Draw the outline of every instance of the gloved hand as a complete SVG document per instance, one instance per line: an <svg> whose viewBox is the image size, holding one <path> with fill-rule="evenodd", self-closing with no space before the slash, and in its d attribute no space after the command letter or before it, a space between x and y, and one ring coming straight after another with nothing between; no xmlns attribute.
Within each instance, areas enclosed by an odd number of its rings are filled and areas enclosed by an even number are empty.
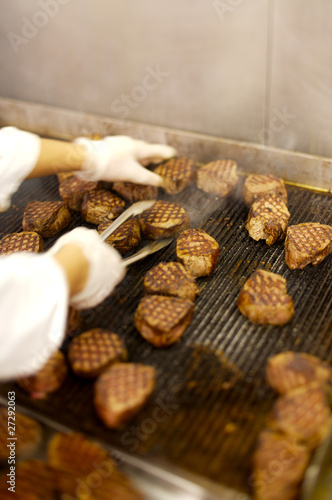
<svg viewBox="0 0 332 500"><path fill-rule="evenodd" d="M86 138L78 138L73 142L84 146L87 152L87 156L82 166L82 170L76 174L83 179L89 181L101 180L114 182L119 181L158 186L163 185L163 179L158 175L144 168L139 162L146 164L149 161L157 161L169 158L176 154L176 150L172 147L166 145L156 144L151 144L125 136L110 136L97 141Z"/></svg>
<svg viewBox="0 0 332 500"><path fill-rule="evenodd" d="M64 245L71 244L75 244L80 247L86 259L89 263L89 271L88 278L83 290L69 299L70 304L78 309L84 309L93 307L102 302L111 292L115 287L124 277L126 270L125 266L119 253L113 248L101 240L99 235L96 230L92 230L81 227L75 229L59 238L53 246L47 253L53 257Z"/></svg>

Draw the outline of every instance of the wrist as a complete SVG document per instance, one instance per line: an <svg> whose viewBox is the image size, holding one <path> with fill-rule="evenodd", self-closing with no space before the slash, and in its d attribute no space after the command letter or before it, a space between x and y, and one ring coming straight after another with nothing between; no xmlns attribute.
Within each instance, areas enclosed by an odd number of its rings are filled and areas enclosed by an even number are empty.
<svg viewBox="0 0 332 500"><path fill-rule="evenodd" d="M69 288L69 296L71 297L81 292L84 288L87 282L89 274L89 263L79 245L73 244L64 245L54 256L54 258L61 266L65 273Z"/></svg>

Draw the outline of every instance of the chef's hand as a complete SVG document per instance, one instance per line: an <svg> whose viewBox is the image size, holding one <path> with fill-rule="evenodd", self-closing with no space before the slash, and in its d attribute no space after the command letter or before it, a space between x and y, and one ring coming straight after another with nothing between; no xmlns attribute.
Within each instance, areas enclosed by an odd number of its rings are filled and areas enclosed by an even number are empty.
<svg viewBox="0 0 332 500"><path fill-rule="evenodd" d="M56 259L65 271L70 290L70 297L69 301L71 305L78 309L84 309L93 307L102 302L111 292L115 287L124 277L126 270L125 266L119 253L113 248L101 240L97 231L84 228L76 228L58 239L51 249L47 253Z"/></svg>
<svg viewBox="0 0 332 500"><path fill-rule="evenodd" d="M150 162L163 160L171 157L176 154L176 150L172 147L160 144L151 144L125 136L110 136L100 140L93 140L85 138L78 138L73 142L82 146L86 149L86 156L82 164L81 169L76 175L80 176L82 179L91 181L102 180L115 182L120 181L157 186L163 186L163 179L158 175L144 168L141 164L147 164Z"/></svg>

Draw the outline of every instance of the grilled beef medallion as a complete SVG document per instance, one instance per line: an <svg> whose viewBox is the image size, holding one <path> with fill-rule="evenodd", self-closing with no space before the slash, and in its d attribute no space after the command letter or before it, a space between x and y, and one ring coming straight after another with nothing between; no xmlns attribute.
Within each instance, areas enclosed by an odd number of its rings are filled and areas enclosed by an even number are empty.
<svg viewBox="0 0 332 500"><path fill-rule="evenodd" d="M94 401L96 411L107 427L114 428L119 428L125 423L137 414L146 403L153 391L155 386L155 369L151 366L133 363L117 363L108 368L97 380L95 384Z"/></svg>
<svg viewBox="0 0 332 500"><path fill-rule="evenodd" d="M55 485L52 474L51 468L45 462L35 459L20 462L15 465L15 493L10 490L8 470L3 471L0 475L0 496L1 500L55 500L58 498Z"/></svg>
<svg viewBox="0 0 332 500"><path fill-rule="evenodd" d="M125 200L130 203L146 200L152 200L157 198L158 194L158 188L154 186L145 185L127 182L114 182L112 188L119 196Z"/></svg>
<svg viewBox="0 0 332 500"><path fill-rule="evenodd" d="M127 253L133 249L137 247L141 240L141 232L139 223L137 218L131 218L123 224L117 229L107 238L106 243L110 244L118 251L123 255ZM110 223L105 221L98 226L98 232L101 233L109 227Z"/></svg>
<svg viewBox="0 0 332 500"><path fill-rule="evenodd" d="M298 442L291 437L284 434L265 429L259 436L257 446L253 458L253 473L250 480L253 486L255 500L296 500L298 497L300 486L307 468L311 455L309 448L304 444Z"/></svg>
<svg viewBox="0 0 332 500"><path fill-rule="evenodd" d="M24 231L34 231L44 237L50 237L54 236L63 229L70 223L71 217L67 207L66 203L59 201L48 201L42 202L36 201L32 201L25 207L22 225Z"/></svg>
<svg viewBox="0 0 332 500"><path fill-rule="evenodd" d="M155 295L147 295L141 299L135 314L135 326L142 336L145 339L156 347L166 347L178 341L186 329L190 324L192 320L194 309L194 305L191 301L175 297Z"/></svg>
<svg viewBox="0 0 332 500"><path fill-rule="evenodd" d="M290 214L286 205L279 196L273 193L262 196L252 203L245 226L249 233L250 237L257 241L261 239L265 239L267 244L271 246L276 242L286 237L285 236Z"/></svg>
<svg viewBox="0 0 332 500"><path fill-rule="evenodd" d="M154 170L155 173L161 176L164 180L163 189L169 194L175 194L180 192L190 185L195 181L196 177L196 168L195 163L192 159L186 158L173 158L168 161L160 165L156 168Z"/></svg>
<svg viewBox="0 0 332 500"><path fill-rule="evenodd" d="M265 175L261 175L249 174L246 178L243 189L243 195L245 204L250 207L254 201L263 195L273 193L280 197L284 203L287 204L288 197L285 182L281 178L274 176L270 174Z"/></svg>
<svg viewBox="0 0 332 500"><path fill-rule="evenodd" d="M71 209L76 211L80 211L84 194L90 191L98 190L101 186L101 182L88 182L81 179L76 176L71 176L59 184L59 192L60 196L67 204Z"/></svg>
<svg viewBox="0 0 332 500"><path fill-rule="evenodd" d="M287 293L286 284L286 280L280 275L263 270L256 270L245 283L242 288L238 297L237 304L240 312L254 323L276 325L283 325L290 321L294 312L294 308L292 299Z"/></svg>
<svg viewBox="0 0 332 500"><path fill-rule="evenodd" d="M0 408L0 462L7 462L8 458L8 428L11 420L14 425L11 427L15 428L16 445L15 448L16 457L21 459L33 454L41 443L42 439L42 429L40 424L35 420L16 411L14 416L7 411L12 408L9 406ZM10 415L12 418L8 419Z"/></svg>
<svg viewBox="0 0 332 500"><path fill-rule="evenodd" d="M228 159L224 159L211 162L203 166L197 170L197 187L210 194L224 197L234 191L239 179L237 171L237 164L235 161Z"/></svg>
<svg viewBox="0 0 332 500"><path fill-rule="evenodd" d="M93 378L99 376L107 367L116 362L127 360L127 351L123 342L117 334L108 331L100 328L96 328L83 333L73 339L68 348L68 360L73 371L76 375L89 378Z"/></svg>
<svg viewBox="0 0 332 500"><path fill-rule="evenodd" d="M149 294L156 295L175 296L183 299L187 299L193 302L199 293L199 289L193 277L189 271L187 271L183 265L177 262L170 262L166 263L160 263L147 272L144 279L144 291Z"/></svg>
<svg viewBox="0 0 332 500"><path fill-rule="evenodd" d="M304 353L299 353L286 351L269 358L266 370L266 378L268 385L280 394L285 394L294 389L317 381L323 386L331 379L332 373L332 368L326 363L314 356Z"/></svg>
<svg viewBox="0 0 332 500"><path fill-rule="evenodd" d="M19 233L12 233L7 235L0 240L0 255L8 255L12 253L21 252L29 252L36 253L44 251L44 245L43 240L41 236L35 232L26 232L24 231Z"/></svg>
<svg viewBox="0 0 332 500"><path fill-rule="evenodd" d="M142 233L147 239L160 239L178 235L180 232L190 227L190 220L185 210L179 204L160 200L151 207L140 214L138 218Z"/></svg>
<svg viewBox="0 0 332 500"><path fill-rule="evenodd" d="M77 500L144 500L145 497L136 488L127 476L118 470L115 469L110 476L102 480L100 485L94 488L91 495L87 498L86 493L83 489L79 492Z"/></svg>
<svg viewBox="0 0 332 500"><path fill-rule="evenodd" d="M220 255L220 247L216 240L204 231L197 229L188 229L178 236L176 248L177 260L184 265L187 270L191 273L194 278L211 275L215 269Z"/></svg>
<svg viewBox="0 0 332 500"><path fill-rule="evenodd" d="M101 224L106 218L112 220L119 216L124 209L125 203L121 198L110 192L102 189L88 192L84 194L81 209L82 214L87 222L94 224Z"/></svg>
<svg viewBox="0 0 332 500"><path fill-rule="evenodd" d="M297 225L289 226L287 230L285 244L285 257L286 263L290 269L302 269L309 264L318 265L327 256L332 252L332 226L320 224L321 223L304 223Z"/></svg>
<svg viewBox="0 0 332 500"><path fill-rule="evenodd" d="M16 381L20 387L30 394L33 399L44 399L51 393L57 390L61 386L65 379L68 371L66 362L64 356L61 351L56 351L47 361L43 367L39 371L32 375L20 378Z"/></svg>

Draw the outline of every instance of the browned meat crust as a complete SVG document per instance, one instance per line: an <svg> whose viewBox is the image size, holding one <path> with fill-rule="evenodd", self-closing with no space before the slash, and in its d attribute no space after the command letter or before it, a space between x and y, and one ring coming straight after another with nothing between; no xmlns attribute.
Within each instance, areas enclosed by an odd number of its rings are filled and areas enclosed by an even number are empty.
<svg viewBox="0 0 332 500"><path fill-rule="evenodd" d="M290 269L302 269L309 264L318 265L327 256L332 252L332 227L318 223L305 223L288 227L285 242L285 257L286 263Z"/></svg>
<svg viewBox="0 0 332 500"><path fill-rule="evenodd" d="M332 374L332 368L317 357L304 353L299 353L286 351L269 358L266 371L266 379L268 384L276 391L281 394L285 394L292 390L313 382L320 382L323 387L330 379Z"/></svg>
<svg viewBox="0 0 332 500"><path fill-rule="evenodd" d="M277 274L262 270L256 270L242 287L237 302L238 307L241 313L255 323L277 325L283 325L290 321L294 312L294 308L292 298L287 294L286 279Z"/></svg>
<svg viewBox="0 0 332 500"><path fill-rule="evenodd" d="M186 270L182 264L175 262L171 262L167 263L160 263L147 272L144 279L144 291L149 294L163 295L170 296L174 296L189 300L193 302L199 293L199 289L193 277L190 272Z"/></svg>
<svg viewBox="0 0 332 500"><path fill-rule="evenodd" d="M10 408L0 407L0 462L7 462L9 454L8 443L8 423L11 422L14 424L16 441L15 450L16 457L21 459L33 454L41 443L42 437L42 430L41 426L37 421L18 412L8 413L8 408L10 412ZM12 418L9 420L9 415Z"/></svg>
<svg viewBox="0 0 332 500"><path fill-rule="evenodd" d="M127 360L127 351L123 342L117 334L104 330L100 328L96 328L83 333L72 340L68 349L68 360L73 371L76 375L89 378L93 378L98 376L113 363Z"/></svg>
<svg viewBox="0 0 332 500"><path fill-rule="evenodd" d="M157 174L164 178L164 183L163 187L167 193L171 194L175 194L180 192L190 185L195 181L196 177L196 168L195 163L192 159L186 158L172 158L172 159L158 166L154 171Z"/></svg>
<svg viewBox="0 0 332 500"><path fill-rule="evenodd" d="M245 204L250 207L254 201L260 197L265 194L274 193L281 198L286 205L288 198L286 186L283 180L277 177L270 174L264 175L257 175L251 174L246 177L243 189L243 195Z"/></svg>
<svg viewBox="0 0 332 500"><path fill-rule="evenodd" d="M107 238L106 242L114 247L118 251L123 255L127 253L136 247L137 247L141 240L141 232L139 223L136 218L132 218L124 223ZM98 227L98 232L101 233L110 225L110 222L102 222Z"/></svg>
<svg viewBox="0 0 332 500"><path fill-rule="evenodd" d="M130 203L132 203L144 200L152 200L157 198L158 194L158 188L154 186L145 185L132 183L128 182L114 182L112 188L119 196Z"/></svg>
<svg viewBox="0 0 332 500"><path fill-rule="evenodd" d="M34 460L27 460L16 464L15 476L15 493L8 490L9 486L7 482L9 480L8 473L8 469L3 472L0 476L0 494L1 500L12 500L13 498L16 500L56 500L57 497L55 485L50 467L45 463L40 460L32 459Z"/></svg>
<svg viewBox="0 0 332 500"><path fill-rule="evenodd" d="M197 170L197 187L210 194L224 197L233 192L238 182L237 164L234 160L226 159L211 162L203 166Z"/></svg>
<svg viewBox="0 0 332 500"><path fill-rule="evenodd" d="M275 193L263 195L255 201L254 201L250 209L247 221L246 222L245 227L248 231L250 236L256 241L264 238L269 246L273 245L275 242L285 238L285 234L290 216L290 214L286 205Z"/></svg>
<svg viewBox="0 0 332 500"><path fill-rule="evenodd" d="M42 252L44 248L43 240L41 236L35 232L26 232L24 231L20 233L12 233L7 235L0 240L0 255L8 255L12 253L21 252L31 252L35 253Z"/></svg>
<svg viewBox="0 0 332 500"><path fill-rule="evenodd" d="M155 295L147 295L141 299L135 314L135 327L145 339L156 347L166 347L178 341L186 329L190 324L192 320L194 309L194 304L190 301L174 297Z"/></svg>
<svg viewBox="0 0 332 500"><path fill-rule="evenodd" d="M160 239L178 235L182 231L186 229L190 226L190 220L185 210L178 204L159 200L150 208L144 211L137 217L143 234L147 239Z"/></svg>
<svg viewBox="0 0 332 500"><path fill-rule="evenodd" d="M151 366L132 363L117 363L106 370L98 379L95 385L95 395L94 400L96 411L107 427L116 428L120 427L129 420L136 415L145 404L155 388L155 369Z"/></svg>
<svg viewBox="0 0 332 500"><path fill-rule="evenodd" d="M202 276L207 276L212 274L217 265L220 254L220 247L216 240L204 231L196 229L188 229L178 236L176 250L177 260L184 265L187 270L196 278Z"/></svg>
<svg viewBox="0 0 332 500"><path fill-rule="evenodd" d="M99 190L91 191L84 194L82 204L81 211L86 221L95 224L101 224L105 219L112 220L119 216L124 209L125 203L121 198L110 192L102 189Z"/></svg>
<svg viewBox="0 0 332 500"><path fill-rule="evenodd" d="M53 202L49 201L42 202L36 201L32 201L25 207L22 225L24 231L34 231L45 237L51 237L55 235L70 224L71 217L66 204L63 202L57 201Z"/></svg>
<svg viewBox="0 0 332 500"><path fill-rule="evenodd" d="M60 196L67 204L71 209L76 211L80 211L84 194L90 191L100 189L101 183L99 182L90 182L84 181L79 178L75 176L71 176L59 184L59 192Z"/></svg>

